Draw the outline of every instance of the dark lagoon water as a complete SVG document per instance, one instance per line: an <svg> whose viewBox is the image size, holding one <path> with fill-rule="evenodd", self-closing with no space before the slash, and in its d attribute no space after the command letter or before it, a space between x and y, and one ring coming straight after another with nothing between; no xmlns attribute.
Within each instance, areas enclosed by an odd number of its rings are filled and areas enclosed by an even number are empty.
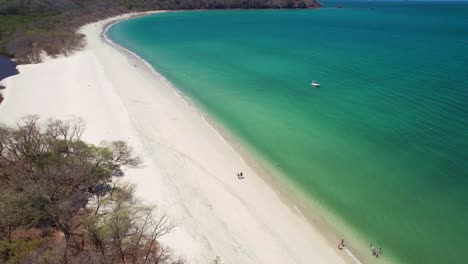
<svg viewBox="0 0 468 264"><path fill-rule="evenodd" d="M112 25L107 34L112 40L140 55L176 86L195 101L216 120L273 166L309 200L326 208L332 215L330 222L340 234L358 234L346 240L359 245L363 254L369 254L368 241L383 247L385 251L381 259L404 263L466 263L464 252L468 234L468 4L463 2L453 3L414 2L356 3L342 2L344 9L326 8L317 10L219 11L173 12L132 19ZM319 80L321 88L310 87L311 80ZM325 2L326 6L334 6L335 2Z"/></svg>
<svg viewBox="0 0 468 264"><path fill-rule="evenodd" d="M16 64L8 58L0 55L0 81L8 77L15 75L19 73L17 69L16 68Z"/></svg>

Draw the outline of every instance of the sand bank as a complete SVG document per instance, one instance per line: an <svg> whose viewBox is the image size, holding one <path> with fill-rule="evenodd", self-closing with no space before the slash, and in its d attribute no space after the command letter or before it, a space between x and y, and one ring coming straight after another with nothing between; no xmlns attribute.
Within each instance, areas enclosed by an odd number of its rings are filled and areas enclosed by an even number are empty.
<svg viewBox="0 0 468 264"><path fill-rule="evenodd" d="M204 119L203 114L185 100L163 78L159 78L139 60L101 39L103 28L113 21L130 17L126 15L87 25L80 30L87 36L87 45L85 49L69 57L52 59L40 64L18 66L20 74L3 80L6 86L5 100L0 107L0 122L12 124L26 114L37 114L44 118L66 118L79 115L86 122L87 128L84 139L96 143L105 140L119 139L128 141L144 160L144 167L127 171L125 179L136 184L138 196L144 201L157 204L165 210L177 227L174 232L164 237L163 242L192 263L210 263L216 256L220 256L224 263L246 264L253 263L342 263L351 261L344 251L339 251L299 214L285 204L278 195ZM240 181L235 174L242 170L246 178Z"/></svg>

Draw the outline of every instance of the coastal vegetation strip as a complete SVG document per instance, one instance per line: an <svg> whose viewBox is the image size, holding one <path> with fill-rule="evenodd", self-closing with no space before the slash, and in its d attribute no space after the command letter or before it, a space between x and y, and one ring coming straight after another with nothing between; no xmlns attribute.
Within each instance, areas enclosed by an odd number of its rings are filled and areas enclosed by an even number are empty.
<svg viewBox="0 0 468 264"><path fill-rule="evenodd" d="M133 186L115 180L123 175L123 168L136 167L140 164L140 159L134 155L132 148L122 141L107 142L100 146L88 144L81 140L84 124L80 119L72 119L67 121L55 120L40 122L38 116L28 116L19 122L16 127L0 126L0 263L7 263L183 263L182 259L173 257L158 241L160 237L168 233L173 227L169 218L156 207L142 204L135 198Z"/></svg>
<svg viewBox="0 0 468 264"><path fill-rule="evenodd" d="M106 0L102 1L92 0L57 0L53 1L25 0L0 0L0 54L8 55L20 64L40 62L43 54L53 57L62 54L67 54L83 47L84 43L84 36L76 32L78 28L86 24L110 17L126 13L154 10L180 10L203 9L252 9L275 8L316 8L321 6L316 0L252 0L248 1L242 0L182 0L178 1L164 0Z"/></svg>

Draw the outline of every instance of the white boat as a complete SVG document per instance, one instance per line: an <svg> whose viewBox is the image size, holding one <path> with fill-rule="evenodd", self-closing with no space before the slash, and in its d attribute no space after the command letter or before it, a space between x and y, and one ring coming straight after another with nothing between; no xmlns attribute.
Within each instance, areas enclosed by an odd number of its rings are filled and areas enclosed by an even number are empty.
<svg viewBox="0 0 468 264"><path fill-rule="evenodd" d="M314 81L310 84L315 87L319 87L321 85L315 81Z"/></svg>

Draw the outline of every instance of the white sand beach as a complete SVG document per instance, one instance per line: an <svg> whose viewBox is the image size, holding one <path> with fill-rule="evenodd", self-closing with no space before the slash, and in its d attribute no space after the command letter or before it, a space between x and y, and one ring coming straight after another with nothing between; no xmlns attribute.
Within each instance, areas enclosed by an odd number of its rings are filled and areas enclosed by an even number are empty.
<svg viewBox="0 0 468 264"><path fill-rule="evenodd" d="M130 143L144 162L142 168L128 170L123 179L136 184L137 196L147 203L158 204L172 219L177 228L161 241L191 263L209 263L219 255L223 262L236 264L283 263L353 263L344 251L340 251L303 217L283 202L281 198L203 118L203 113L181 97L176 90L154 74L141 61L101 39L103 28L109 22L128 17L127 15L83 26L82 31L87 37L86 48L68 57L49 59L40 64L18 66L20 74L2 81L7 88L4 92L5 100L0 106L0 121L11 125L27 114L37 114L44 118L68 118L75 116L83 118L86 123L84 139L96 144L103 140L124 140ZM240 181L235 174L242 171L246 177Z"/></svg>

